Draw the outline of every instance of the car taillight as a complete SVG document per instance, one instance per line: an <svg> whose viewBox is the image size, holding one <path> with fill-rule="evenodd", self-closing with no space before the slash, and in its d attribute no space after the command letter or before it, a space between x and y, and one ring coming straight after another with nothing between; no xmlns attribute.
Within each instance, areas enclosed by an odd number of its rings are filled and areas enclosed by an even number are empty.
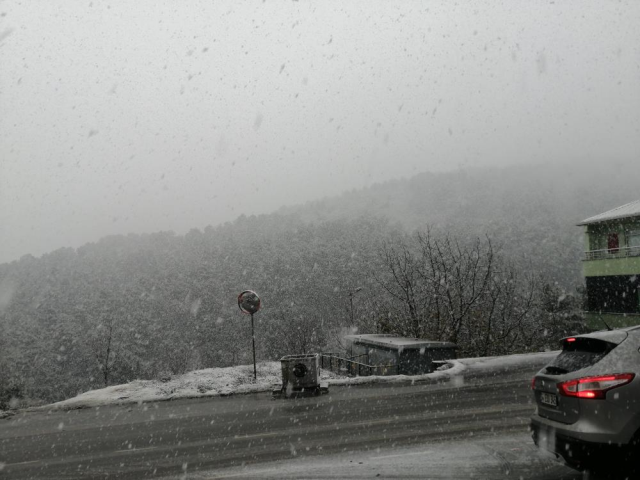
<svg viewBox="0 0 640 480"><path fill-rule="evenodd" d="M535 375L532 379L531 384L531 389L534 390L535 390L535 382L536 378Z"/></svg>
<svg viewBox="0 0 640 480"><path fill-rule="evenodd" d="M626 373L624 374L615 374L609 375L588 377L559 383L557 385L560 394L565 396L589 399L605 399L607 391L625 385L632 381L635 376L633 373Z"/></svg>

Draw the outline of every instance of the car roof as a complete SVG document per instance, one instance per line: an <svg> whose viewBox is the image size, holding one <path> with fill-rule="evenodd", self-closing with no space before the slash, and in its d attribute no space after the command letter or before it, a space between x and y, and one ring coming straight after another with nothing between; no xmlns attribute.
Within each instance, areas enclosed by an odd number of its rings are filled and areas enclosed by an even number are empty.
<svg viewBox="0 0 640 480"><path fill-rule="evenodd" d="M604 330L578 335L572 337L579 338L592 338L618 344L625 340L629 335L630 333L634 334L640 333L640 327L636 326L619 329Z"/></svg>

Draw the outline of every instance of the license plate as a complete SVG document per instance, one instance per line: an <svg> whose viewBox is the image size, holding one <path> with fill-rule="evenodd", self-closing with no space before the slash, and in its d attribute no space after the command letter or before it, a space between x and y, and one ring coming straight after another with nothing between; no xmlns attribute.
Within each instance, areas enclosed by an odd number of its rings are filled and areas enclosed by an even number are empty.
<svg viewBox="0 0 640 480"><path fill-rule="evenodd" d="M541 394L540 392L540 402L543 404L550 406L557 407L557 396L553 394L550 394L542 392Z"/></svg>

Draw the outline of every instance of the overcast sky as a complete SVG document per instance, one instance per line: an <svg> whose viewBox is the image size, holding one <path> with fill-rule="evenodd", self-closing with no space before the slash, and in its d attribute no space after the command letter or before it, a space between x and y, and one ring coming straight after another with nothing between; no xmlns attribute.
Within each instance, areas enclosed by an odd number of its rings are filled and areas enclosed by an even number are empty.
<svg viewBox="0 0 640 480"><path fill-rule="evenodd" d="M36 255L64 246L76 247L109 234L173 230L179 233L236 218L239 214L268 213L282 205L298 203L422 171L529 162L640 157L640 1L542 0L454 0L146 1L0 0L0 263L30 253Z"/></svg>

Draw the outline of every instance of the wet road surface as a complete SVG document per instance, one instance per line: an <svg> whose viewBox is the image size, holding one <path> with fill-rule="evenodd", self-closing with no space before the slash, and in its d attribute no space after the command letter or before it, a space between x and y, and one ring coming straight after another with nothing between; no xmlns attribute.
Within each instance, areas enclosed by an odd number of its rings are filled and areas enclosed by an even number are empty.
<svg viewBox="0 0 640 480"><path fill-rule="evenodd" d="M290 478L374 478L378 475L388 478L502 478L571 479L581 477L535 450L529 438L528 421L534 408L529 388L531 377L542 365L538 359L537 364L465 372L460 376L438 382L363 385L351 387L331 387L329 394L318 397L273 400L269 393L63 411L26 412L0 422L0 477L13 479L60 478L111 478L134 479L160 477L193 478L283 478L291 472ZM430 451L442 458L439 467L428 475L418 461L422 458L419 451ZM404 471L381 469L381 465L394 464L390 459L403 457ZM348 472L337 467L356 461L371 468ZM315 464L315 473L308 471Z"/></svg>

